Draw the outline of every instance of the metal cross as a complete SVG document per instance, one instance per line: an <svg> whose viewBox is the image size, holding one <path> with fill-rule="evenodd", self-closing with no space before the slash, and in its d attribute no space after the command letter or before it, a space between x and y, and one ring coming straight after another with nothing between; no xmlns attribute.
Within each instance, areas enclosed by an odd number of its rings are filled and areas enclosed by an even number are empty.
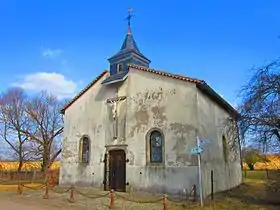
<svg viewBox="0 0 280 210"><path fill-rule="evenodd" d="M126 19L128 22L128 24L129 28L131 23L132 13L133 9L132 8L128 8L127 12L128 10L128 15Z"/></svg>

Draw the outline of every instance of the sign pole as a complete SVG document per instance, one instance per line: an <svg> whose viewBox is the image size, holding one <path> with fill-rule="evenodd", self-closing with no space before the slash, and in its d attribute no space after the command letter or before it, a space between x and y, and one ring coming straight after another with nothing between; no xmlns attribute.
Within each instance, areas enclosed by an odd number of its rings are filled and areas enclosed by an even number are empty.
<svg viewBox="0 0 280 210"><path fill-rule="evenodd" d="M199 153L197 154L198 160L198 164L199 180L199 185L200 203L202 207L203 205L203 196L202 192L203 194L202 183L202 177L201 162L201 153ZM200 148L200 141L198 137L196 138L197 142L197 147Z"/></svg>

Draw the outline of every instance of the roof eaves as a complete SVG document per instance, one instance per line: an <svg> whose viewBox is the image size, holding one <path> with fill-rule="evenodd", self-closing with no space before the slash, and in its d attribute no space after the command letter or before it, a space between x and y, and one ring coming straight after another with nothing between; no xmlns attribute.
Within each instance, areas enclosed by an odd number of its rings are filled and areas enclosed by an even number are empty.
<svg viewBox="0 0 280 210"><path fill-rule="evenodd" d="M223 98L212 88L205 82L204 83L196 85L198 89L205 93L206 94L213 100L217 103L229 113L233 118L237 120L240 115L236 109Z"/></svg>
<svg viewBox="0 0 280 210"><path fill-rule="evenodd" d="M128 53L134 53L139 56L143 58L141 59L147 60L150 64L151 60L150 60L139 51L138 51L134 49L124 49L126 50L122 50L112 56L107 59L109 62L113 60L114 59L119 58L117 57L122 56Z"/></svg>
<svg viewBox="0 0 280 210"><path fill-rule="evenodd" d="M66 109L69 107L79 98L88 90L97 82L106 74L109 72L106 70L104 71L99 75L88 85L81 91L72 99L64 105L60 112L62 114L64 114Z"/></svg>
<svg viewBox="0 0 280 210"><path fill-rule="evenodd" d="M177 79L190 82L198 84L201 84L205 82L203 80L195 79L197 78L192 78L188 77L175 74L172 74L164 71L158 70L153 69L140 66L134 65L128 65L128 68L131 68L144 71L160 75L168 77L175 79Z"/></svg>

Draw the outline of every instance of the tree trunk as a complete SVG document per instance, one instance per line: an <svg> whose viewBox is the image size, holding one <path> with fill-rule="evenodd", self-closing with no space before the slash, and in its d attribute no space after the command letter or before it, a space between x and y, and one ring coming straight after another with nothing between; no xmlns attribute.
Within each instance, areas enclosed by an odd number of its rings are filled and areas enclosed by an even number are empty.
<svg viewBox="0 0 280 210"><path fill-rule="evenodd" d="M50 164L50 149L47 145L44 149L43 153L42 168L42 172L45 172L46 173L48 168Z"/></svg>
<svg viewBox="0 0 280 210"><path fill-rule="evenodd" d="M42 172L46 172L48 167L49 161L49 159L48 154L43 154L43 158L41 166L42 166Z"/></svg>
<svg viewBox="0 0 280 210"><path fill-rule="evenodd" d="M23 164L23 160L21 159L20 158L19 163L17 171L20 172L22 171Z"/></svg>
<svg viewBox="0 0 280 210"><path fill-rule="evenodd" d="M254 164L250 163L248 164L249 170L253 171L254 169Z"/></svg>
<svg viewBox="0 0 280 210"><path fill-rule="evenodd" d="M22 144L20 140L20 143L18 154L19 155L18 159L19 157L19 163L17 171L20 172L22 170L23 164L23 159L22 148ZM20 135L19 138L20 139Z"/></svg>

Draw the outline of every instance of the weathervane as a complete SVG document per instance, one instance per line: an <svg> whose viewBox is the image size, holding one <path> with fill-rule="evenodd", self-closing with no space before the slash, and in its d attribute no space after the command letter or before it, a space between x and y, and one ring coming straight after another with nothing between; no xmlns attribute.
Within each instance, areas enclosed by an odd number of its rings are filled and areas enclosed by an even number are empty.
<svg viewBox="0 0 280 210"><path fill-rule="evenodd" d="M131 32L130 28L132 15L132 10L133 12L132 8L128 8L127 13L128 11L128 15L126 19L128 22L128 34L132 33Z"/></svg>

